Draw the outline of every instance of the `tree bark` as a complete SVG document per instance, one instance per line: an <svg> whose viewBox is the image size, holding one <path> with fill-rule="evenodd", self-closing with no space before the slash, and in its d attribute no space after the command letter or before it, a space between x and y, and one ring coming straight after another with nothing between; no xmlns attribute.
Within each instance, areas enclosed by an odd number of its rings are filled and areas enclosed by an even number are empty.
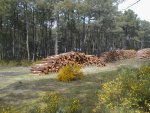
<svg viewBox="0 0 150 113"><path fill-rule="evenodd" d="M29 62L30 60L30 56L29 43L29 26L27 14L27 4L25 4L25 18L26 24L25 22L26 26L26 44L27 58Z"/></svg>

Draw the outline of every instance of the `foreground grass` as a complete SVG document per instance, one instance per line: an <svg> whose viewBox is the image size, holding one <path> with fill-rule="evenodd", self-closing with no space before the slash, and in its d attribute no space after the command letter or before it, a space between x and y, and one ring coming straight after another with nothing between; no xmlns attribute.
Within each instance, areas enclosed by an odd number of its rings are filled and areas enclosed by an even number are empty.
<svg viewBox="0 0 150 113"><path fill-rule="evenodd" d="M79 99L82 107L82 113L89 113L93 112L91 111L95 106L95 104L97 100L97 94L100 89L100 85L105 82L114 79L118 72L118 69L122 67L137 67L141 65L146 62L148 61L146 60L127 60L125 61L121 61L113 63L108 64L108 66L101 68L90 67L83 69L83 70L85 74L84 78L81 80L70 82L69 83L59 82L56 79L56 74L50 74L46 76L38 76L32 75L27 71L29 68L24 69L24 68L13 67L11 68L0 68L0 73L8 72L17 72L16 75L1 75L0 78L0 103L3 104L9 104L13 105L17 107L17 111L23 113L27 107L31 105L35 102L36 102L37 98L44 94L46 92L55 92L63 98L75 98ZM24 74L20 73L22 72L27 72Z"/></svg>
<svg viewBox="0 0 150 113"><path fill-rule="evenodd" d="M61 96L61 97L68 98L78 98L80 101L83 108L83 111L86 113L90 111L94 105L95 101L97 100L97 96L96 95L99 88L100 84L108 79L108 77L115 75L116 72L111 72L107 73L102 73L99 75L100 74L87 75L81 80L68 83L58 82L56 79L52 78L45 78L40 79L35 77L33 81L33 78L32 80L16 81L16 82L11 84L6 87L2 88L0 94L1 95L0 102L3 103L15 105L17 106L21 104L28 104L30 103L39 97L42 93L47 92L55 92Z"/></svg>

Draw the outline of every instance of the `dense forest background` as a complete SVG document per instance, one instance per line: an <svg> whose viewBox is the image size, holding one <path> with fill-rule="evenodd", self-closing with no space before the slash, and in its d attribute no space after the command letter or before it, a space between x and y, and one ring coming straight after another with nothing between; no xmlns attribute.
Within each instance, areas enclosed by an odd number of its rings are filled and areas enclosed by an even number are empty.
<svg viewBox="0 0 150 113"><path fill-rule="evenodd" d="M124 0L0 0L0 60L12 60L14 59L19 60L23 59L34 60L48 56L64 52L73 51L80 51L84 52L88 54L100 55L103 51L109 51L115 49L138 49L143 48L150 47L150 22L146 21L140 20L135 13L131 10L127 10L123 12L118 11L118 5Z"/></svg>

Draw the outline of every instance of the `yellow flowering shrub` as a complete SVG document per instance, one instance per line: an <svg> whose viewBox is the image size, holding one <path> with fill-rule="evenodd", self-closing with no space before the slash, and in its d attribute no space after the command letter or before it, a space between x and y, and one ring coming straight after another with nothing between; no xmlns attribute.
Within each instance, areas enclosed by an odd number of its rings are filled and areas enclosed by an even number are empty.
<svg viewBox="0 0 150 113"><path fill-rule="evenodd" d="M80 112L81 110L80 104L79 100L75 99L72 99L62 98L55 93L46 93L46 95L45 95L39 99L38 103L33 106L30 106L30 109L26 112L29 113L82 113Z"/></svg>
<svg viewBox="0 0 150 113"><path fill-rule="evenodd" d="M68 103L64 108L64 113L81 113L81 108L80 103L78 99L71 99Z"/></svg>
<svg viewBox="0 0 150 113"><path fill-rule="evenodd" d="M58 112L60 105L61 99L56 93L52 92L53 93L46 93L44 96L40 97L40 99L34 104L28 108L27 107L27 111L25 112L30 113L54 113Z"/></svg>
<svg viewBox="0 0 150 113"><path fill-rule="evenodd" d="M13 112L12 111L12 107L11 107L7 105L0 105L0 113L15 113Z"/></svg>
<svg viewBox="0 0 150 113"><path fill-rule="evenodd" d="M98 95L99 104L98 104L97 108L99 108L104 105L108 107L107 108L111 109L124 108L129 110L133 109L136 111L146 112L150 112L150 67L146 66L142 66L141 68L133 70L125 69L123 69L116 79L109 82L105 83L101 86L102 88L101 92ZM93 112L95 112L99 109L93 109Z"/></svg>
<svg viewBox="0 0 150 113"><path fill-rule="evenodd" d="M57 111L59 108L60 101L60 97L55 93L50 93L46 94L46 95L42 97L42 101L45 105L45 107L40 110L44 113L53 113L57 112Z"/></svg>
<svg viewBox="0 0 150 113"><path fill-rule="evenodd" d="M83 72L81 70L81 66L75 63L76 64L69 64L61 68L58 73L57 78L59 81L68 82L74 80L81 79L83 76Z"/></svg>

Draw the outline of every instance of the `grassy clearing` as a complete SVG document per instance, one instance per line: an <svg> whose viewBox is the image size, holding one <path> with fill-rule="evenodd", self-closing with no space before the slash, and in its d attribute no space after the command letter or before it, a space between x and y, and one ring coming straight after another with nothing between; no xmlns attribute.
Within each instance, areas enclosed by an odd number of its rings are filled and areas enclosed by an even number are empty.
<svg viewBox="0 0 150 113"><path fill-rule="evenodd" d="M6 87L2 88L0 94L1 95L0 102L5 102L7 105L7 101L8 102L15 105L24 104L28 102L30 103L31 102L44 92L53 92L53 91L57 93L62 97L71 98L77 98L82 101L81 102L82 106L84 109L83 111L86 113L94 107L94 104L97 99L96 94L99 88L100 84L108 79L107 77L108 76L112 76L115 72L103 73L100 74L86 75L82 80L70 82L70 83L59 82L55 79L50 77L40 79L35 77L35 78L31 80L17 81L11 84ZM106 74L107 76L105 76ZM113 77L109 77L111 78Z"/></svg>
<svg viewBox="0 0 150 113"><path fill-rule="evenodd" d="M33 102L35 102L38 97L42 95L46 92L54 92L58 93L61 97L72 98L76 98L80 100L82 107L82 109L83 113L91 113L92 108L94 107L97 100L97 93L100 89L100 85L105 82L114 79L118 72L118 69L122 67L138 67L144 63L148 61L149 60L136 60L130 59L132 60L127 60L111 63L109 64L105 67L101 68L91 67L87 67L82 70L85 74L84 78L82 80L74 81L69 83L59 82L56 79L56 74L50 74L46 76L37 76L30 74L28 70L30 68L17 67L5 68L1 67L0 69L0 73L9 72L14 72L17 74L15 75L11 75L10 73L7 75L0 75L0 103L4 103L13 105L17 106L18 110L27 108L26 107L26 106L30 106ZM23 75L22 72L27 72Z"/></svg>

